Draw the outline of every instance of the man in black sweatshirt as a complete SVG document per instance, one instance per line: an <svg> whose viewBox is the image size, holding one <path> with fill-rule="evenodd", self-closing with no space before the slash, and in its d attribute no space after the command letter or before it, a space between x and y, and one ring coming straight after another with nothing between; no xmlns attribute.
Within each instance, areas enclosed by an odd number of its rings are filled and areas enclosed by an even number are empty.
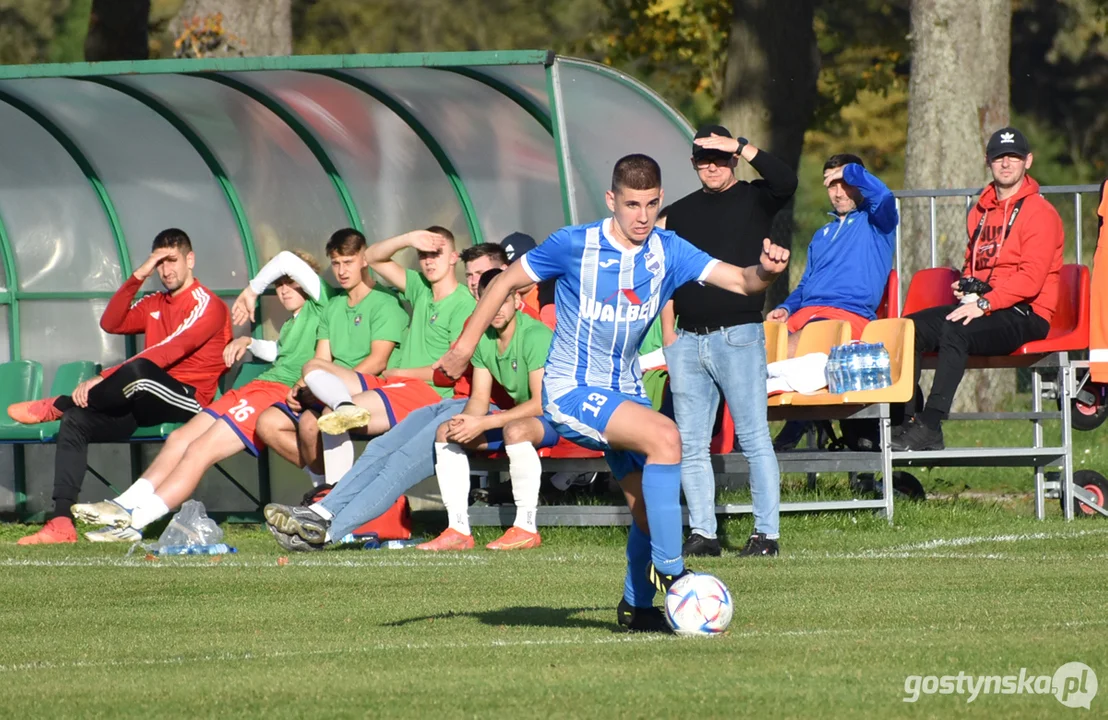
<svg viewBox="0 0 1108 720"><path fill-rule="evenodd" d="M709 457L709 447L721 391L735 424L737 443L749 463L755 530L739 555L774 555L778 554L780 475L766 420L766 368L762 319L763 295L740 296L692 283L679 288L663 314L663 332L666 337L665 356L669 370L675 417L682 436L682 485L689 511L690 535L683 548L685 555L719 555L721 550L716 531L714 476ZM750 144L745 138L735 138L722 126L707 126L695 135L692 162L703 187L669 207L665 226L715 258L743 267L757 263L774 216L796 192L798 177L784 162ZM734 170L741 156L764 178L750 182L736 180ZM674 313L677 318L677 333L672 332Z"/></svg>

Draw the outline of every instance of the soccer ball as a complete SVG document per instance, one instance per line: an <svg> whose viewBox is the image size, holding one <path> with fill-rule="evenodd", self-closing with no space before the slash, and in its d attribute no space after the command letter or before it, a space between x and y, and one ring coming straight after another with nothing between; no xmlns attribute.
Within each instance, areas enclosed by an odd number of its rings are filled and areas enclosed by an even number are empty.
<svg viewBox="0 0 1108 720"><path fill-rule="evenodd" d="M712 575L700 573L690 573L673 584L665 595L664 602L666 620L678 636L712 636L722 633L728 626L732 617L733 607L731 595L722 581Z"/></svg>

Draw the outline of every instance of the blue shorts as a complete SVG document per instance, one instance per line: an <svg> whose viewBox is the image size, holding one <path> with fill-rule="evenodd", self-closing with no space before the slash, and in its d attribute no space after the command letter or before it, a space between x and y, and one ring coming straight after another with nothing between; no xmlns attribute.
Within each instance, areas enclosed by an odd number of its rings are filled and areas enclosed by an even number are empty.
<svg viewBox="0 0 1108 720"><path fill-rule="evenodd" d="M624 402L633 402L651 409L651 403L647 398L629 395L607 389L585 386L570 391L553 401L549 400L544 386L543 393L544 417L551 423L559 435L583 447L603 451L614 476L619 480L631 473L641 470L645 464L645 456L638 452L612 449L608 444L604 433L614 411Z"/></svg>
<svg viewBox="0 0 1108 720"><path fill-rule="evenodd" d="M536 449L552 447L559 441L559 434L551 422L546 417L538 417L537 420L543 425L543 436L541 442L535 446ZM490 451L498 451L502 450L504 446L503 437L503 428L495 428L483 433Z"/></svg>

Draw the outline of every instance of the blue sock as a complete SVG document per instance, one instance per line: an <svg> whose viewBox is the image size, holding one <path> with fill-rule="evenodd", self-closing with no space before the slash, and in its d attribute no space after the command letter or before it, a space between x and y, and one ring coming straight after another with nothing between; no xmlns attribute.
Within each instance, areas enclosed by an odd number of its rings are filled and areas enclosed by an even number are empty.
<svg viewBox="0 0 1108 720"><path fill-rule="evenodd" d="M648 578L648 566L651 560L651 551L650 536L640 529L636 524L632 522L627 543L626 553L628 564L625 585L624 598L632 607L643 608L652 607L656 592L655 588Z"/></svg>
<svg viewBox="0 0 1108 720"><path fill-rule="evenodd" d="M642 490L650 533L652 563L658 571L667 575L676 575L685 570L682 555L682 519L680 501L680 487L681 475L680 464L645 464L642 477Z"/></svg>

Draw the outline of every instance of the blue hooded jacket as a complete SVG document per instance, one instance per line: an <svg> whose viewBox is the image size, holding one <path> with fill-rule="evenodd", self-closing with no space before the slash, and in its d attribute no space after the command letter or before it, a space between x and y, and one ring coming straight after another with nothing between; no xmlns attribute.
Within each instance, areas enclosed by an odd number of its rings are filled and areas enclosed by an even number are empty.
<svg viewBox="0 0 1108 720"><path fill-rule="evenodd" d="M894 196L882 181L856 163L844 165L843 181L857 188L864 198L859 208L842 217L830 212L834 219L815 233L808 249L807 265L799 284L781 305L792 315L803 307L824 306L842 309L873 320L892 269L895 249L895 235L898 219Z"/></svg>

